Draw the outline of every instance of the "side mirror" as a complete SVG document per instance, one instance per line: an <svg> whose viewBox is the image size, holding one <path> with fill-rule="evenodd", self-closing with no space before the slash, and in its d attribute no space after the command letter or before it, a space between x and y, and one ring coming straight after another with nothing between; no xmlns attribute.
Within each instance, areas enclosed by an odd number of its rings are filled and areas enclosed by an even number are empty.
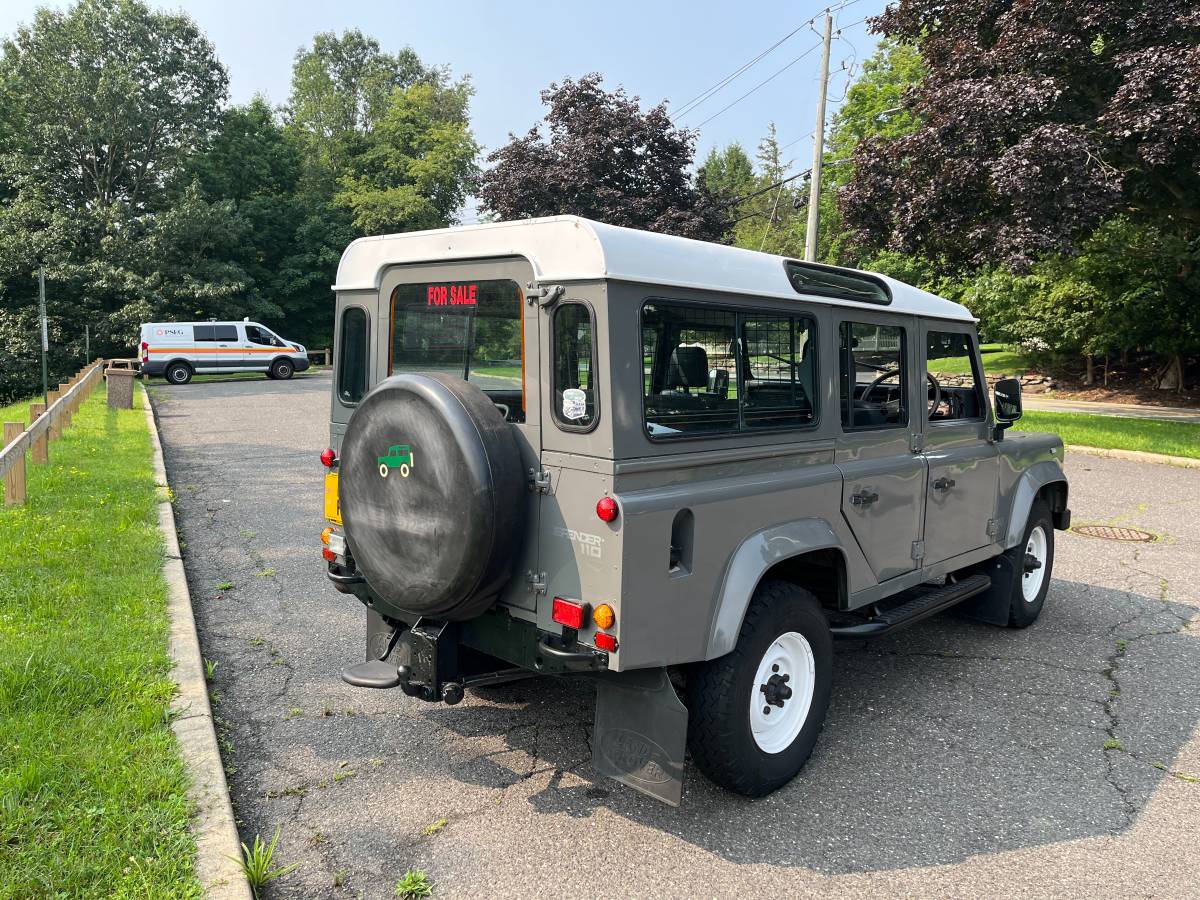
<svg viewBox="0 0 1200 900"><path fill-rule="evenodd" d="M1021 384L1019 378L1007 378L996 381L994 388L994 414L998 430L1003 430L1021 418L1023 412L1021 394Z"/></svg>

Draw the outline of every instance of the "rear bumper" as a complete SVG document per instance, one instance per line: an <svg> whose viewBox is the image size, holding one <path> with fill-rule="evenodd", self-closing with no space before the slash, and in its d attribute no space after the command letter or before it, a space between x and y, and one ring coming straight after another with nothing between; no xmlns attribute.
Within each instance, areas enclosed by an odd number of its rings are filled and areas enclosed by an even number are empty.
<svg viewBox="0 0 1200 900"><path fill-rule="evenodd" d="M142 362L140 366L140 370L144 375L157 376L162 375L165 371L167 364L164 360L151 360L146 362Z"/></svg>

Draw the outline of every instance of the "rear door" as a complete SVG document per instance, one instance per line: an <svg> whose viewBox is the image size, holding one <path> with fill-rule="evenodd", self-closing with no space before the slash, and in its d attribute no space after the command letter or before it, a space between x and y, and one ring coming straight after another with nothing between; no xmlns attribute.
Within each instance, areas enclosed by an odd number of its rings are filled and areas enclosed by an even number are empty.
<svg viewBox="0 0 1200 900"><path fill-rule="evenodd" d="M915 543L921 540L926 474L926 460L918 453L921 416L914 379L916 321L910 318L854 311L838 318L841 435L837 439L836 462L843 475L842 512L878 581L882 582L913 570L917 564Z"/></svg>
<svg viewBox="0 0 1200 900"><path fill-rule="evenodd" d="M384 276L379 297L380 339L384 376L409 372L439 372L468 380L486 393L512 427L527 473L541 469L540 331L539 305L526 303L523 286L535 280L532 268L525 260L488 260L424 264L395 268ZM528 490L526 495L526 538L513 570L519 576L539 574L538 553L539 493ZM534 619L538 597L527 577L515 577L501 595L501 602Z"/></svg>
<svg viewBox="0 0 1200 900"><path fill-rule="evenodd" d="M928 465L928 485L924 532L926 563L940 562L989 544L994 538L999 469L997 445L990 441L982 373L973 328L964 324L927 322L922 324L923 367L937 384L936 403L925 404L925 455Z"/></svg>
<svg viewBox="0 0 1200 900"><path fill-rule="evenodd" d="M213 365L224 370L236 370L244 364L244 357L241 345L241 338L237 324L213 324L213 344L211 349Z"/></svg>
<svg viewBox="0 0 1200 900"><path fill-rule="evenodd" d="M185 351L196 370L214 371L219 369L220 361L216 353L215 326L208 323L192 325L193 342Z"/></svg>

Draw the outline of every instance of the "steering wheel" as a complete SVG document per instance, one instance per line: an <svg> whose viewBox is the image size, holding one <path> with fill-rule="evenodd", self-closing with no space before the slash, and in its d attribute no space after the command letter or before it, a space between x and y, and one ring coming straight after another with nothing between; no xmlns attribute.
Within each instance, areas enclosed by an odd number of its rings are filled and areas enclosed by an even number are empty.
<svg viewBox="0 0 1200 900"><path fill-rule="evenodd" d="M864 391L860 398L860 402L866 402L871 394L883 381L900 374L901 368L897 367L884 371L873 380ZM929 406L928 413L931 417L941 403L941 388L939 382L931 373L927 373L926 377L933 389L933 396Z"/></svg>

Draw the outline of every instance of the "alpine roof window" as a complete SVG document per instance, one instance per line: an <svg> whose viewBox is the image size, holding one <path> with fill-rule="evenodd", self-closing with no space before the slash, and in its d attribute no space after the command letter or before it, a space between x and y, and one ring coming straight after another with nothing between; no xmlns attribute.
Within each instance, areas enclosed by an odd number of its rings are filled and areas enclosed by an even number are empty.
<svg viewBox="0 0 1200 900"><path fill-rule="evenodd" d="M886 282L881 279L859 272L807 262L786 261L785 266L791 286L799 293L883 305L891 304L891 292Z"/></svg>

